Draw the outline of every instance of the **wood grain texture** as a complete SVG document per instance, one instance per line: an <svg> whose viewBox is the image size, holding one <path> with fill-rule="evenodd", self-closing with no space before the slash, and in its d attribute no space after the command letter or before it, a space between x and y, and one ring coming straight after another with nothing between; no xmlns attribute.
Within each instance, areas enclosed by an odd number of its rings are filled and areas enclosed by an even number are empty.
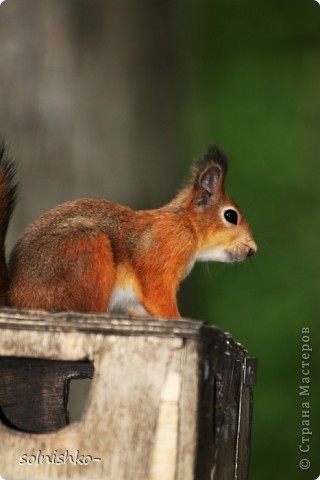
<svg viewBox="0 0 320 480"><path fill-rule="evenodd" d="M0 380L0 406L3 411L16 413L12 399L18 396L14 384L28 401L19 398L20 422L27 421L29 433L15 430L0 422L0 475L7 479L50 479L165 480L243 480L247 478L251 404L251 391L243 382L244 349L219 329L188 320L170 321L153 319L113 318L103 315L86 315L27 311L23 312L6 309L0 311L0 372L7 372ZM73 375L91 376L89 366L94 369L91 386L81 420L66 426L66 399L63 384ZM23 393L24 389L36 388L39 408ZM40 422L47 423L49 433L35 433ZM55 398L48 398L52 382L58 393ZM16 362L17 381L7 381L13 378L12 361ZM80 455L80 461L87 460L87 465L72 463ZM30 466L23 463L28 459L33 462ZM60 454L63 461L57 464Z"/></svg>

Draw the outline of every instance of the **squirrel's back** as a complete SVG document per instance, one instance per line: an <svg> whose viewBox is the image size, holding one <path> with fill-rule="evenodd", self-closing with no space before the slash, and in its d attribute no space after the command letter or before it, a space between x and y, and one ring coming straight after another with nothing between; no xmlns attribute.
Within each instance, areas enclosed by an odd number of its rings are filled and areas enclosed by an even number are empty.
<svg viewBox="0 0 320 480"><path fill-rule="evenodd" d="M9 267L10 286L8 292L9 305L27 308L38 308L81 311L105 311L110 289L115 277L116 264L131 254L135 212L128 207L100 198L84 198L64 203L53 208L43 214L28 226L11 253Z"/></svg>

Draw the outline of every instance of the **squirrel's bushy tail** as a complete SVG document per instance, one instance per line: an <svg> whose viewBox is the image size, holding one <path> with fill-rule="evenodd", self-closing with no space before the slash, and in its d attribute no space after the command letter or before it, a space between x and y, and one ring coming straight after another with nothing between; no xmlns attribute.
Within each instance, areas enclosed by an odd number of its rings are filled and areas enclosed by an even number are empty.
<svg viewBox="0 0 320 480"><path fill-rule="evenodd" d="M6 297L8 286L8 277L5 250L5 240L8 226L15 206L16 200L17 186L15 182L15 163L11 160L6 151L4 142L2 140L0 143L0 306L6 304Z"/></svg>

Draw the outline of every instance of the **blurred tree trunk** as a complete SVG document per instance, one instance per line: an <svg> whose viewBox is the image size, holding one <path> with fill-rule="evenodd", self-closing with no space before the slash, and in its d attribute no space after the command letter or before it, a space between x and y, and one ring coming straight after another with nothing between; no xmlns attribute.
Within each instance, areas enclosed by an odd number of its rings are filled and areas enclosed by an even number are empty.
<svg viewBox="0 0 320 480"><path fill-rule="evenodd" d="M159 2L120 0L6 0L0 8L0 128L18 161L18 175L21 182L20 201L9 239L11 244L31 220L55 203L82 196L101 196L137 207L154 207L169 199L177 182L175 170L175 131L178 108L178 60L174 13L170 0Z"/></svg>

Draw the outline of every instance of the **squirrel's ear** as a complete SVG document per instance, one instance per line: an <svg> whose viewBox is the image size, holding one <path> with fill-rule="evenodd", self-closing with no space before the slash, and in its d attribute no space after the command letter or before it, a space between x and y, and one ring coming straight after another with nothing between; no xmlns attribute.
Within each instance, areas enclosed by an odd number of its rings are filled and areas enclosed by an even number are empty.
<svg viewBox="0 0 320 480"><path fill-rule="evenodd" d="M217 198L217 195L223 191L224 173L219 166L214 164L204 169L199 175L197 179L195 187L196 193L196 202L198 206L205 205L213 201Z"/></svg>
<svg viewBox="0 0 320 480"><path fill-rule="evenodd" d="M216 190L222 175L222 171L221 170L217 165L214 165L207 168L199 175L198 184L198 185L202 191L203 190L207 195L212 196Z"/></svg>
<svg viewBox="0 0 320 480"><path fill-rule="evenodd" d="M212 145L208 149L205 155L200 160L196 162L194 169L195 173L195 181L194 188L196 192L196 201L197 205L204 205L216 199L218 195L223 193L223 186L225 177L227 173L228 163L226 157L216 145Z"/></svg>

